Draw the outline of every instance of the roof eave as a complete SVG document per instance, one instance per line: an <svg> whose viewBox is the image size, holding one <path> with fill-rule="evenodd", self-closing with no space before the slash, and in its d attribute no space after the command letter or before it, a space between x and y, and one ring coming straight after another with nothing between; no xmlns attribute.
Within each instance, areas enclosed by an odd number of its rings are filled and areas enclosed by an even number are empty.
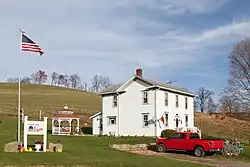
<svg viewBox="0 0 250 167"><path fill-rule="evenodd" d="M98 94L102 96L105 95L112 94L116 94L125 93L127 91L116 91L112 92L106 92L100 93Z"/></svg>
<svg viewBox="0 0 250 167"><path fill-rule="evenodd" d="M195 97L195 94L188 92L181 91L169 88L164 87L159 85L155 85L148 87L144 90L149 90L153 88L158 88L160 90L167 90L179 93L188 95L194 97Z"/></svg>
<svg viewBox="0 0 250 167"><path fill-rule="evenodd" d="M120 86L117 90L118 91L124 91L122 88L130 82L134 80L134 79L138 76L134 75L132 77Z"/></svg>
<svg viewBox="0 0 250 167"><path fill-rule="evenodd" d="M99 112L89 117L89 119L91 119L98 116L102 114L102 112Z"/></svg>

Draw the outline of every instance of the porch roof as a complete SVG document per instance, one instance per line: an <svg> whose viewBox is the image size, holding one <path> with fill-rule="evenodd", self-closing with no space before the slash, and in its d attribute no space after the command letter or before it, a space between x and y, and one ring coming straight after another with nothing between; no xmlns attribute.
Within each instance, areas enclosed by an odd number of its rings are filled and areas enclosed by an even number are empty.
<svg viewBox="0 0 250 167"><path fill-rule="evenodd" d="M102 112L99 112L89 117L89 119L92 119L102 114Z"/></svg>

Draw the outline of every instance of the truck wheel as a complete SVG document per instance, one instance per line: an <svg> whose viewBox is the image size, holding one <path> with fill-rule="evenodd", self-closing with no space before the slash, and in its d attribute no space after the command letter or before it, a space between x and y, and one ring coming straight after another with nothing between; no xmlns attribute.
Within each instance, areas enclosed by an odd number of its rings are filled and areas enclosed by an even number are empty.
<svg viewBox="0 0 250 167"><path fill-rule="evenodd" d="M157 151L159 152L163 152L161 153L166 152L166 148L164 144L161 144L157 145Z"/></svg>
<svg viewBox="0 0 250 167"><path fill-rule="evenodd" d="M205 152L203 148L198 146L198 148L197 146L194 150L194 155L198 157L203 157L205 154Z"/></svg>

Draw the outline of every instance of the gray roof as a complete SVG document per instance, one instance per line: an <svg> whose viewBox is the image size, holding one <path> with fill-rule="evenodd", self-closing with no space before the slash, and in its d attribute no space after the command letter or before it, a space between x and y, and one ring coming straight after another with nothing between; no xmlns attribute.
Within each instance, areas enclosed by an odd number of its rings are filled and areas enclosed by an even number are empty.
<svg viewBox="0 0 250 167"><path fill-rule="evenodd" d="M184 93L192 94L194 93L190 92L186 89L178 87L165 83L161 83L154 81L146 79L143 79L146 81L152 84L153 85L164 87L164 88L176 90Z"/></svg>
<svg viewBox="0 0 250 167"><path fill-rule="evenodd" d="M103 94L107 94L105 93L109 94L107 93L113 93L117 91L123 84L114 84L116 85L112 85L109 87L98 93Z"/></svg>
<svg viewBox="0 0 250 167"><path fill-rule="evenodd" d="M182 92L182 93L193 94L193 93L186 90L187 89L177 87L166 83L162 83L158 82L148 79L142 78L138 76L134 76L141 80L149 84L150 85L154 86L158 86L168 89L170 89ZM100 92L100 94L104 94L115 93L124 83L120 84L112 85L111 86L104 90Z"/></svg>

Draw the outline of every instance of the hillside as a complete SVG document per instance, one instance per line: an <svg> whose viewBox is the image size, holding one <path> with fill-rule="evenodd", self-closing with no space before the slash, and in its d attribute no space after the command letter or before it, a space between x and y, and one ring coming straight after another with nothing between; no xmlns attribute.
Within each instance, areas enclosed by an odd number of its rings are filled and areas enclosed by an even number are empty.
<svg viewBox="0 0 250 167"><path fill-rule="evenodd" d="M81 121L86 121L86 118L95 113L101 110L101 97L93 93L78 90L74 90L66 88L47 85L21 84L21 106L27 115L37 118L41 109L43 116L50 116L59 109L61 109L67 103L72 110L81 116ZM217 116L210 116L207 114L199 113L195 113L195 125L200 127L203 133L210 135L229 138L236 137L247 140L250 140L250 122L238 120L233 118ZM0 114L17 115L18 84L13 83L0 83Z"/></svg>
<svg viewBox="0 0 250 167"><path fill-rule="evenodd" d="M47 85L27 84L21 84L21 108L23 108L26 114L30 115L28 116L38 117L40 109L43 115L49 116L58 110L63 108L65 104L68 104L70 108L72 108L74 112L80 114L84 117L89 116L95 112L100 111L101 107L101 97L93 93L70 89L66 88ZM18 84L14 83L0 83L0 114L12 114L17 115L18 99Z"/></svg>
<svg viewBox="0 0 250 167"><path fill-rule="evenodd" d="M250 121L240 120L234 118L221 115L214 115L210 116L209 114L201 113L195 113L195 126L199 126L202 131L202 133L209 135L216 136L224 138L234 138L243 139L247 141L248 142L250 142Z"/></svg>

